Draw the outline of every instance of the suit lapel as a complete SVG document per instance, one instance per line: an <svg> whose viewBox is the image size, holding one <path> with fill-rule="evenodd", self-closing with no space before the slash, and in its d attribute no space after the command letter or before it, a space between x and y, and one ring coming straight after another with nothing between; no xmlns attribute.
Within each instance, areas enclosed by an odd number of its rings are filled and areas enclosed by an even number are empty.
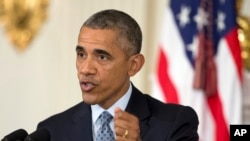
<svg viewBox="0 0 250 141"><path fill-rule="evenodd" d="M126 108L126 112L127 111L132 114L138 117L140 121L140 131L141 137L143 137L147 131L149 127L148 125L148 121L150 114L146 97L137 89L133 86L132 94L128 104Z"/></svg>
<svg viewBox="0 0 250 141"><path fill-rule="evenodd" d="M90 106L84 103L82 103L81 107L79 109L75 114L72 119L73 119L74 125L76 127L72 129L75 129L71 132L75 133L71 135L77 135L70 138L75 141L83 141L81 140L88 141L93 141L92 124L92 119L91 110Z"/></svg>
<svg viewBox="0 0 250 141"><path fill-rule="evenodd" d="M73 116L72 121L73 119L74 129L73 127L71 132L72 132L74 136L70 136L71 140L78 141L82 141L84 138L84 141L93 141L92 124L92 119L91 110L90 106L84 103L82 103L77 111ZM147 100L145 96L137 89L133 86L132 94L128 104L126 108L126 111L134 115L139 118L140 122L140 132L142 139L146 133L147 132L149 127L148 122L150 116L150 112L148 106Z"/></svg>

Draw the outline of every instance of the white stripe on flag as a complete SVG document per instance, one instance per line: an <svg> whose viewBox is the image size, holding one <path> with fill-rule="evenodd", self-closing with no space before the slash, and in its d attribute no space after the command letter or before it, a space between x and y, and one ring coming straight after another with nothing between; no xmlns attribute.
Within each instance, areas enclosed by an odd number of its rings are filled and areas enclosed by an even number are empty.
<svg viewBox="0 0 250 141"><path fill-rule="evenodd" d="M207 99L203 91L199 90L194 90L192 86L193 82L194 74L194 70L187 58L184 49L184 44L173 17L172 11L168 7L163 20L162 35L159 44L166 56L167 60L168 68L167 73L170 80L173 84L175 89L178 96L179 103L183 105L188 105L194 108L198 115L200 123L199 125L198 132L200 137L200 141L219 141L216 137L216 127L221 126L216 124L215 118L210 108L212 108ZM225 120L229 132L229 124L237 124L241 123L241 84L233 57L226 41L222 39L219 44L219 49L216 56L215 61L217 69L218 83L218 99L216 104L221 104L223 120ZM159 80L156 75L152 85L153 85L153 89L152 96L153 96L162 101L164 101L165 97L161 87L160 88ZM216 119L218 123L221 120Z"/></svg>

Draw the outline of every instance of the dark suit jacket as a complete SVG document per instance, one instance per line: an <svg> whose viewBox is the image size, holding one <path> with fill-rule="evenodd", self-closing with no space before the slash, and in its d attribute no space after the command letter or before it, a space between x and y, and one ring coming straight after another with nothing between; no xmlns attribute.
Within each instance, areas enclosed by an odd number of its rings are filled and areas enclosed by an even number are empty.
<svg viewBox="0 0 250 141"><path fill-rule="evenodd" d="M132 94L127 107L126 111L138 117L140 121L140 132L142 141L198 141L197 127L198 129L198 118L194 110L190 107L171 104L165 104L153 98L148 95L142 93L134 87L133 88ZM48 129L51 135L51 141L93 141L91 110L90 106L83 102L81 102L75 106L63 112L53 116L39 123L38 128L44 127Z"/></svg>

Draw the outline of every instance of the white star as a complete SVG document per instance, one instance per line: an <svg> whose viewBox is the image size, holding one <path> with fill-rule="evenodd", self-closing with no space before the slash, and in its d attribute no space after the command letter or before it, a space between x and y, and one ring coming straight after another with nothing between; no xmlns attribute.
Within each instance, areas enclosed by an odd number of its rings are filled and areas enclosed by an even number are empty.
<svg viewBox="0 0 250 141"><path fill-rule="evenodd" d="M202 28L202 27L208 24L208 13L207 13L203 10L205 9L199 8L197 13L198 14L194 16L194 21L196 22L199 32Z"/></svg>
<svg viewBox="0 0 250 141"><path fill-rule="evenodd" d="M180 21L180 26L183 27L190 22L189 15L191 11L191 9L189 7L185 6L181 6L181 10L179 14L177 16Z"/></svg>
<svg viewBox="0 0 250 141"><path fill-rule="evenodd" d="M217 21L217 30L220 31L224 30L225 28L225 19L226 17L224 13L223 12L219 12L218 15L218 17L216 21Z"/></svg>
<svg viewBox="0 0 250 141"><path fill-rule="evenodd" d="M193 56L193 60L194 59L197 57L198 51L198 45L199 47L198 41L198 37L196 36L194 36L192 42L192 43L187 45L187 49L192 52Z"/></svg>
<svg viewBox="0 0 250 141"><path fill-rule="evenodd" d="M223 4L224 4L226 0L220 0L220 3Z"/></svg>

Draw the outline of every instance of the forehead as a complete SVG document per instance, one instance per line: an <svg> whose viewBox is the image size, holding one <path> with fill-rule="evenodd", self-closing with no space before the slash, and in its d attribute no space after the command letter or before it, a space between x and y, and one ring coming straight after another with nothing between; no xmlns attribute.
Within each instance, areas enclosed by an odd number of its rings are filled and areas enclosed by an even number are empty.
<svg viewBox="0 0 250 141"><path fill-rule="evenodd" d="M120 42L118 40L118 33L117 31L112 29L94 29L86 27L83 27L80 32L79 34L78 41L78 46L80 46L84 48L86 50L92 50L92 51L97 49L100 50L104 50L110 53L111 54L115 54L119 52L121 53L121 52L125 53L121 46L122 46Z"/></svg>
<svg viewBox="0 0 250 141"><path fill-rule="evenodd" d="M94 29L86 27L83 27L80 32L78 38L78 43L84 42L95 43L112 44L117 43L117 34L116 30L106 29Z"/></svg>

